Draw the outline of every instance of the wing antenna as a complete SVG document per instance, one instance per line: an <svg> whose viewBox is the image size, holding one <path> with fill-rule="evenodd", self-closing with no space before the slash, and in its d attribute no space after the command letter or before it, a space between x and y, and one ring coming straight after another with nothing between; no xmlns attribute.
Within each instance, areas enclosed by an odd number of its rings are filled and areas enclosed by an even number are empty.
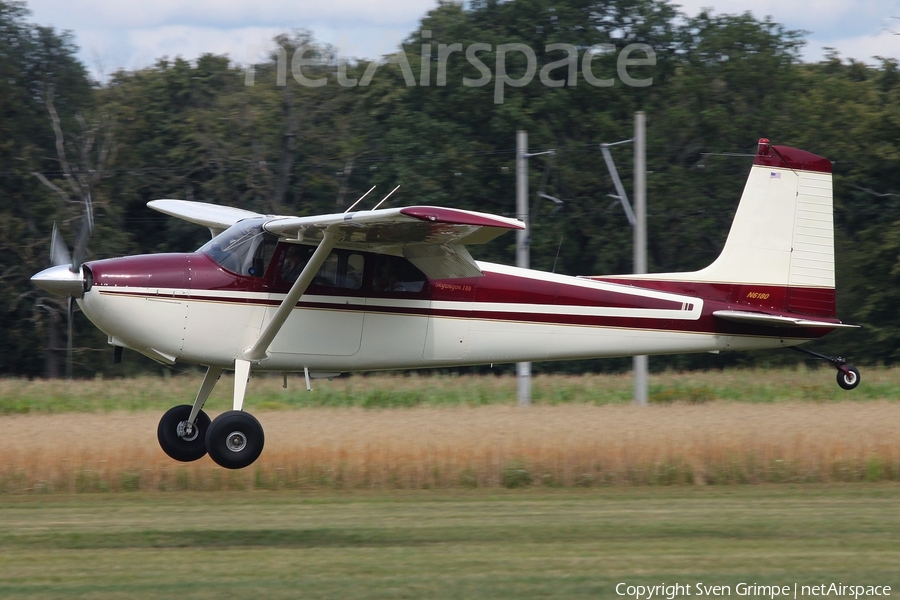
<svg viewBox="0 0 900 600"><path fill-rule="evenodd" d="M352 211L370 192L374 190L376 186L373 185L372 187L347 209L344 213L348 213Z"/></svg>
<svg viewBox="0 0 900 600"><path fill-rule="evenodd" d="M380 206L395 192L399 189L400 185L398 185L377 204L375 204L377 205L370 210L376 210Z"/></svg>

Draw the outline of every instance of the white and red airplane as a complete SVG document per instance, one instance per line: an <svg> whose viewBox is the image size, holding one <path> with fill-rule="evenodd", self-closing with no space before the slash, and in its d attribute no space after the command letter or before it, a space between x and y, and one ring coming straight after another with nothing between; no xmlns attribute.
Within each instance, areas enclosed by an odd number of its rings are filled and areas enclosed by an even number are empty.
<svg viewBox="0 0 900 600"><path fill-rule="evenodd" d="M722 254L709 267L695 272L601 277L573 277L475 261L466 246L484 243L509 230L524 229L522 221L472 211L416 206L305 217L271 216L211 204L174 200L152 200L150 208L208 227L214 237L196 252L134 256L54 266L32 277L44 290L75 297L84 314L106 334L118 353L126 347L166 364L191 363L209 367L193 405L174 406L161 418L157 436L164 451L175 460L192 461L208 453L221 467L240 468L253 464L263 449L264 435L259 422L242 408L250 371L301 372L323 377L346 372L639 355L793 347L845 326L835 316L831 162L808 152L761 141ZM201 409L224 369L236 371L232 409L211 421ZM835 364L840 385L850 390L859 383L859 373L841 358L814 354Z"/></svg>

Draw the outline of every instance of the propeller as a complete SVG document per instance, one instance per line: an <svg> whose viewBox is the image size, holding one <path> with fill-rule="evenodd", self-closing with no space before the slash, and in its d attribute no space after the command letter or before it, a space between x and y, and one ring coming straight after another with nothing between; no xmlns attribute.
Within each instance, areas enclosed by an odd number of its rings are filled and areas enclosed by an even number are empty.
<svg viewBox="0 0 900 600"><path fill-rule="evenodd" d="M67 296L67 327L66 372L67 379L72 379L73 347L73 322L76 298L82 297L86 285L82 265L87 254L87 244L93 231L94 222L91 198L89 193L85 199L85 210L73 254L70 252L55 222L52 231L50 253L51 267L33 276L30 280L41 288L54 294Z"/></svg>
<svg viewBox="0 0 900 600"><path fill-rule="evenodd" d="M56 223L54 223L52 233L50 253L51 257L51 266L69 265L72 264L72 259L67 247L59 231Z"/></svg>

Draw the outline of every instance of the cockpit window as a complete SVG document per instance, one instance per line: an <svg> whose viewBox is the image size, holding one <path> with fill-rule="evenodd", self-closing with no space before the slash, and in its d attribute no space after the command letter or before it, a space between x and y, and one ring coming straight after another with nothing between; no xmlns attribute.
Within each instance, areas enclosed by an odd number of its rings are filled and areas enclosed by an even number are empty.
<svg viewBox="0 0 900 600"><path fill-rule="evenodd" d="M263 277L273 256L277 241L277 237L263 231L262 225L266 219L259 218L240 221L204 245L198 250L211 257L214 261L227 270L238 274L255 277Z"/></svg>
<svg viewBox="0 0 900 600"><path fill-rule="evenodd" d="M358 290L362 286L365 264L365 260L362 254L346 250L336 249L329 254L311 282L312 285L345 290ZM291 244L285 252L280 271L281 279L289 284L295 282L317 248L313 246L297 245Z"/></svg>

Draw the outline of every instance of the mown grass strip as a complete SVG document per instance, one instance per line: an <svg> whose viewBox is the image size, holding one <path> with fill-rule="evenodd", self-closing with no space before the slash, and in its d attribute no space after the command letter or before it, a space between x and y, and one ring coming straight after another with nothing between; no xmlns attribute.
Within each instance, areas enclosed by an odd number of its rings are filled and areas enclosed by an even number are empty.
<svg viewBox="0 0 900 600"><path fill-rule="evenodd" d="M896 484L543 490L298 493L136 494L127 496L106 494L6 498L0 505L0 594L5 598L153 598L177 596L184 598L248 597L287 598L616 598L616 583L699 582L734 586L740 582L767 584L841 582L900 586L900 514L895 508L900 489Z"/></svg>

